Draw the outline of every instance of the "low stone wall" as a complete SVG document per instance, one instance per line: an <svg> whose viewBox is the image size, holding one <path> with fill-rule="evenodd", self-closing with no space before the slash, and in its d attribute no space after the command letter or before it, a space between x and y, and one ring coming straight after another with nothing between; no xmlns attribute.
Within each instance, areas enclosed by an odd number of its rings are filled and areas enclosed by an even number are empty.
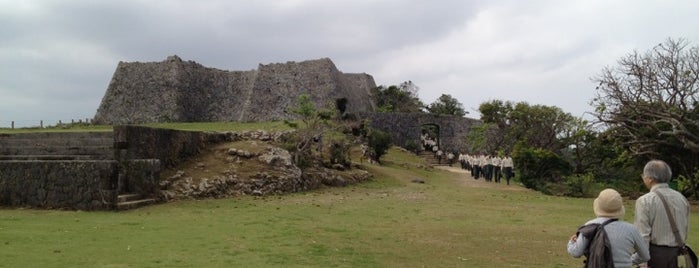
<svg viewBox="0 0 699 268"><path fill-rule="evenodd" d="M115 203L117 196L116 190L118 181L118 162L111 160L98 160L94 161L0 161L0 205L5 206L63 209L92 210L102 210L111 209Z"/></svg>
<svg viewBox="0 0 699 268"><path fill-rule="evenodd" d="M181 161L197 154L210 142L214 142L215 138L203 132L174 130L170 129L164 129L136 126L114 126L115 145L120 152L117 160L121 159L125 160L132 159L158 159L163 167L170 167L174 166Z"/></svg>

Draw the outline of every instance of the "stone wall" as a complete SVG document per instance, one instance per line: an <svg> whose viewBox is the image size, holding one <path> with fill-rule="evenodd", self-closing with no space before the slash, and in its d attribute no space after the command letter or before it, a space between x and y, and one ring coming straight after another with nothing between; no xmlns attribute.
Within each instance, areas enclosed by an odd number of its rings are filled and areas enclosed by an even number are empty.
<svg viewBox="0 0 699 268"><path fill-rule="evenodd" d="M113 159L113 153L112 149L113 139L112 132L31 132L26 133L0 134L0 160L11 159L19 160L22 159L26 160L57 159L63 160L78 159L90 159L94 160L101 159Z"/></svg>
<svg viewBox="0 0 699 268"><path fill-rule="evenodd" d="M376 128L391 134L393 143L404 148L410 142L415 142L415 144L419 144L422 127L426 125L435 125L439 127L440 132L439 143L439 147L445 150L466 152L467 147L465 143L467 135L474 126L480 124L480 120L463 117L443 115L404 113L374 113L362 115L369 119L369 123L372 128Z"/></svg>
<svg viewBox="0 0 699 268"><path fill-rule="evenodd" d="M207 145L208 136L201 132L154 128L139 126L114 126L114 135L115 143L119 150L118 159L158 159L164 167L170 167L189 157L196 155Z"/></svg>
<svg viewBox="0 0 699 268"><path fill-rule="evenodd" d="M376 86L372 76L365 74L345 74L339 71L330 59L325 58L317 60L259 65L258 70L244 71L226 71L205 67L193 61L184 62L178 56L170 56L165 61L145 63L135 62L131 63L123 62L119 63L93 121L98 124L124 124L158 122L263 121L291 119L296 115L287 112L288 107L294 105L297 97L304 93L310 95L319 108L328 104L334 105L336 99L344 98L348 100L347 112L353 113L374 111L374 106L371 96L370 89Z"/></svg>
<svg viewBox="0 0 699 268"><path fill-rule="evenodd" d="M26 206L40 208L93 210L111 209L115 203L117 194L116 190L118 177L118 162L111 160L83 161L0 161L0 205L7 206Z"/></svg>

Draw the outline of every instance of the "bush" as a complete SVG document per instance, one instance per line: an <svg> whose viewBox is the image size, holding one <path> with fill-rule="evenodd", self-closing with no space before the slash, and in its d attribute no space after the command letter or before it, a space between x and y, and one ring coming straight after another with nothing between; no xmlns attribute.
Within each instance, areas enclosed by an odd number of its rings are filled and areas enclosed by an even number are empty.
<svg viewBox="0 0 699 268"><path fill-rule="evenodd" d="M332 164L340 164L346 167L350 167L350 159L349 155L351 146L347 142L342 140L332 141L330 147L329 146L330 162Z"/></svg>
<svg viewBox="0 0 699 268"><path fill-rule="evenodd" d="M368 135L368 144L370 151L371 158L379 164L381 156L385 155L392 144L391 136L387 133L376 129L371 129Z"/></svg>
<svg viewBox="0 0 699 268"><path fill-rule="evenodd" d="M564 177L565 184L566 188L565 195L575 197L593 197L597 195L605 186L603 184L596 182L594 177L590 172L585 174L576 174Z"/></svg>
<svg viewBox="0 0 699 268"><path fill-rule="evenodd" d="M571 168L570 164L558 155L550 151L543 149L521 148L517 148L513 153L514 166L518 169L518 177L525 187L547 193L547 184L552 183L561 183L562 177L571 173Z"/></svg>

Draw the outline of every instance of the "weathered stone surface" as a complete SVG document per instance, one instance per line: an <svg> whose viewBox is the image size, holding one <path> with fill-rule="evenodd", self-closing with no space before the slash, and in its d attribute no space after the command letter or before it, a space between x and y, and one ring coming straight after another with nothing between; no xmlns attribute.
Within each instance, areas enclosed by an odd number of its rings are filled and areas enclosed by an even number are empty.
<svg viewBox="0 0 699 268"><path fill-rule="evenodd" d="M127 148L123 150L125 154L120 156L120 158L127 159L158 159L163 167L171 167L187 158L198 154L209 142L209 134L204 132L186 131L153 128L138 126L114 126L114 135L116 142L122 142L126 144Z"/></svg>
<svg viewBox="0 0 699 268"><path fill-rule="evenodd" d="M103 161L0 161L0 205L7 206L23 206L43 208L90 210L111 209L116 199L118 162L111 160Z"/></svg>
<svg viewBox="0 0 699 268"><path fill-rule="evenodd" d="M58 155L48 160L36 161L18 160L0 160L0 206L77 209L82 210L105 210L114 208L119 194L136 194L144 198L157 198L162 199L224 197L242 195L267 195L302 191L319 188L323 185L341 186L370 179L369 172L353 169L344 171L324 168L311 168L303 171L294 165L289 151L270 145L282 140L290 131L277 132L251 131L216 133L169 130L134 126L120 126L114 128L114 134L57 134L53 135L43 134L29 137L0 134L0 143L7 146L44 147L49 144L60 147L80 145L79 139L87 139L86 143L98 142L105 147L113 136L113 147L101 155L110 156L111 160L65 160L69 155ZM161 181L160 176L161 167L170 167L200 153L208 147L221 142L234 142L243 141L247 149L223 148L221 154L224 170L206 178L194 178L182 170ZM194 162L193 169L205 174L215 165L202 162ZM18 155L6 155L12 159Z"/></svg>
<svg viewBox="0 0 699 268"><path fill-rule="evenodd" d="M293 119L294 115L286 111L288 107L295 104L296 98L303 93L310 95L318 107L323 107L329 104L334 105L335 100L343 98L348 100L347 112L353 113L374 111L374 105L370 96L370 89L376 86L372 76L365 74L345 74L339 71L330 59L325 58L316 60L259 65L258 70L246 71L226 71L205 67L193 61L182 61L178 56L170 56L164 62L134 63L120 62L116 70L94 118L94 122L100 124L118 124L160 122L222 121L263 121Z"/></svg>
<svg viewBox="0 0 699 268"><path fill-rule="evenodd" d="M157 196L159 190L160 170L160 160L156 159L129 159L131 160L126 160L121 163L122 180L128 184L124 186L127 188L122 190L122 192L137 193L141 194L145 198L152 198Z"/></svg>
<svg viewBox="0 0 699 268"><path fill-rule="evenodd" d="M242 176L231 170L227 170L220 175L204 178L193 178L183 171L178 171L165 181L161 183L162 190L160 195L163 200L186 198L203 198L212 197L217 198L244 195L251 195L260 196L305 191L319 188L324 185L329 186L343 186L368 180L372 175L366 171L357 169L343 171L318 167L302 170L291 163L292 156L287 150L269 145L262 144L258 146L266 146L257 157L243 157L251 152L233 148L225 149L225 154L234 155L242 160L235 161L236 165L251 161L257 161L265 166L259 167L249 175Z"/></svg>
<svg viewBox="0 0 699 268"><path fill-rule="evenodd" d="M428 125L433 125L438 126L440 132L439 143L439 147L446 151L455 151L468 152L465 143L465 139L473 127L481 124L480 120L470 118L446 115L423 114L411 113L370 113L372 114L362 114L369 119L370 127L382 130L390 134L392 138L393 143L404 148L410 142L419 142L421 133L422 127Z"/></svg>
<svg viewBox="0 0 699 268"><path fill-rule="evenodd" d="M259 160L268 165L278 167L289 167L293 165L292 160L292 155L286 150L277 147L273 147L269 146L258 158Z"/></svg>

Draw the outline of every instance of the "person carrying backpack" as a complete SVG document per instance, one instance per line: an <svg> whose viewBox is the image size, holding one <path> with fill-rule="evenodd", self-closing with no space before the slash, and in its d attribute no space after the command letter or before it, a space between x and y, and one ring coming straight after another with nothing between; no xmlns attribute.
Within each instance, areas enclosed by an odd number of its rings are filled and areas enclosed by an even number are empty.
<svg viewBox="0 0 699 268"><path fill-rule="evenodd" d="M586 255L585 267L606 267L625 268L646 263L650 258L648 246L638 230L631 224L622 220L625 210L621 196L615 189L604 189L593 202L593 211L597 217L585 223L570 239L567 246L568 253L572 256L577 258Z"/></svg>

